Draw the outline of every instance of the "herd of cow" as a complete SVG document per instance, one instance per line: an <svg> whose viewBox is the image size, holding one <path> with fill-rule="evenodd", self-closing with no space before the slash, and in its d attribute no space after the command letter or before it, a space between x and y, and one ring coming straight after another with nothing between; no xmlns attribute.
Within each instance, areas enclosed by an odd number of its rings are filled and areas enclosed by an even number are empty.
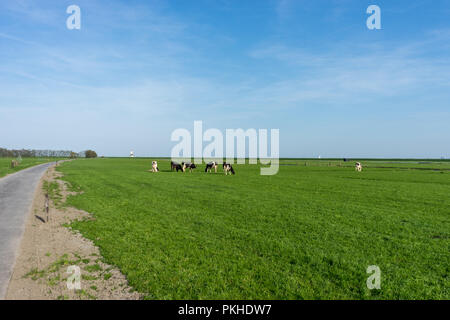
<svg viewBox="0 0 450 320"><path fill-rule="evenodd" d="M195 164L190 162L183 162L180 164L171 160L171 171L180 171L185 172L189 169L190 172L197 167ZM229 173L234 175L235 172L231 164L223 162L222 166L226 176ZM217 174L218 163L213 161L208 163L205 168L205 172L210 172L213 168ZM151 172L158 172L159 170L157 163L157 161L152 161L152 167ZM360 162L356 162L355 166L355 170L361 172L362 170L362 165ZM20 163L16 160L11 160L11 168L17 167ZM343 160L346 161L346 159Z"/></svg>
<svg viewBox="0 0 450 320"><path fill-rule="evenodd" d="M190 162L182 162L181 164L173 161L171 161L171 171L177 170L175 171L179 171L186 172L188 169L191 173L193 171L192 170L197 168L195 164ZM231 164L225 162L224 161L222 165L225 175L229 173L234 175L236 173L235 172ZM213 168L216 174L217 173L218 163L214 161L207 163L205 168L205 172L211 172ZM152 167L151 171L154 172L159 172L157 161L152 161Z"/></svg>
<svg viewBox="0 0 450 320"><path fill-rule="evenodd" d="M189 162L182 162L181 164L173 161L171 161L171 171L180 171L185 172L189 169L190 173L194 169L196 169L196 164ZM235 172L231 164L225 162L224 161L222 165L225 175L229 173L234 175ZM211 172L213 168L217 174L218 163L213 161L206 164L205 172ZM157 163L157 161L152 161L152 167L151 172L158 172L159 170ZM361 173L362 169L362 164L359 162L355 162L355 170Z"/></svg>

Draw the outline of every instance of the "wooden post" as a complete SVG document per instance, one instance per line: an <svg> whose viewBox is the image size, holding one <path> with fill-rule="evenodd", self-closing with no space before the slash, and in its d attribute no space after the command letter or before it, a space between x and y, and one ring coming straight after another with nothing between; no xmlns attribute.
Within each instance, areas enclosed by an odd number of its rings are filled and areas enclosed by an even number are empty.
<svg viewBox="0 0 450 320"><path fill-rule="evenodd" d="M16 160L12 160L11 163L11 167L12 169L18 166L18 162Z"/></svg>
<svg viewBox="0 0 450 320"><path fill-rule="evenodd" d="M48 192L45 196L45 209L47 216L47 223L49 220L49 197Z"/></svg>

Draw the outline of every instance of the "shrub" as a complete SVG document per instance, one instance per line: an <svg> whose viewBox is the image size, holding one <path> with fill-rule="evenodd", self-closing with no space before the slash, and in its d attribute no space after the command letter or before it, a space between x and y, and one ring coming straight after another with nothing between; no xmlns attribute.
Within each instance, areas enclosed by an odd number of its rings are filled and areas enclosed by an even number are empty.
<svg viewBox="0 0 450 320"><path fill-rule="evenodd" d="M97 153L95 151L91 150L87 150L85 153L85 157L88 158L95 158L97 157Z"/></svg>

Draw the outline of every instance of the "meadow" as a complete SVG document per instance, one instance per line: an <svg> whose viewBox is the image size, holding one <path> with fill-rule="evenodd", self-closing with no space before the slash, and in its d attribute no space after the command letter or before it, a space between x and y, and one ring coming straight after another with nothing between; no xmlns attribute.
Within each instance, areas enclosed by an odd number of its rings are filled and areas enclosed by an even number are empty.
<svg viewBox="0 0 450 320"><path fill-rule="evenodd" d="M192 173L170 172L168 159L158 160L160 173L150 173L151 159L79 159L61 164L58 168L73 190L84 193L69 197L67 204L92 213L95 219L74 222L70 225L98 245L106 262L118 266L135 289L144 294L146 299L450 299L450 162L389 161L363 160L364 170L360 173L354 172L354 161L347 163L334 160L282 160L279 173L273 176L260 176L258 165L235 165L236 176L225 176L220 168L217 174L204 172L204 165ZM369 265L378 265L381 271L381 289L368 290L365 282L370 275L366 271Z"/></svg>
<svg viewBox="0 0 450 320"><path fill-rule="evenodd" d="M0 156L0 178L7 175L33 166L57 160L58 159L42 158L23 158L18 166L14 168L11 168L11 160L16 160L16 158L1 158Z"/></svg>

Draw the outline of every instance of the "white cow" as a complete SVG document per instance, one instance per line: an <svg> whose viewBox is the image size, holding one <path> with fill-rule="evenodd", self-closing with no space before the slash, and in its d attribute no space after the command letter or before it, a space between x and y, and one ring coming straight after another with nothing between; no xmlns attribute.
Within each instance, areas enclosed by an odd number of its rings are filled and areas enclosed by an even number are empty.
<svg viewBox="0 0 450 320"><path fill-rule="evenodd" d="M363 171L362 170L362 166L360 162L356 162L355 166L355 170L359 172Z"/></svg>
<svg viewBox="0 0 450 320"><path fill-rule="evenodd" d="M154 172L158 172L159 170L158 166L157 165L157 161L152 161L152 170L150 171Z"/></svg>

